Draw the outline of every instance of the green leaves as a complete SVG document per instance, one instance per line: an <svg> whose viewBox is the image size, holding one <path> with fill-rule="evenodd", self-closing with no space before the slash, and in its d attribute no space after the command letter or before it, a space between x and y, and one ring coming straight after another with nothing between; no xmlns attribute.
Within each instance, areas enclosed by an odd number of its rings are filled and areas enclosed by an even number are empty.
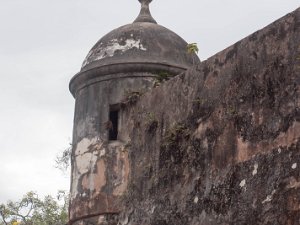
<svg viewBox="0 0 300 225"><path fill-rule="evenodd" d="M189 54L194 53L198 53L199 51L198 46L197 48L197 43L191 43L187 45L187 51Z"/></svg>
<svg viewBox="0 0 300 225"><path fill-rule="evenodd" d="M21 200L14 202L9 200L6 205L1 203L0 208L0 225L57 225L63 225L67 223L68 219L68 194L64 191L59 191L56 199L49 195L41 199L38 196L35 192L29 192L23 196Z"/></svg>
<svg viewBox="0 0 300 225"><path fill-rule="evenodd" d="M159 86L162 82L166 81L175 76L165 71L160 71L162 72L157 73L155 78L154 87L155 87Z"/></svg>

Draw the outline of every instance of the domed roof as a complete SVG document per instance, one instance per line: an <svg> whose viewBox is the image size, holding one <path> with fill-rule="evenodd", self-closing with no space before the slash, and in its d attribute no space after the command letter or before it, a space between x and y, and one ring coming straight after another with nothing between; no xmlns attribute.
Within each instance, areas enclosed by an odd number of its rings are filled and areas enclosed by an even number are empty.
<svg viewBox="0 0 300 225"><path fill-rule="evenodd" d="M70 82L70 90L73 95L82 88L92 83L104 80L118 78L122 74L131 73L135 73L135 76L141 76L140 74L144 73L144 76L152 77L159 72L164 71L174 75L178 74L184 71L189 67L200 62L198 56L194 53L188 53L187 48L187 43L179 36L165 27L158 25L151 15L149 8L149 3L153 0L139 0L142 5L140 13L136 20L132 23L118 28L112 31L99 40L90 51L84 61L80 72L73 77Z"/></svg>
<svg viewBox="0 0 300 225"><path fill-rule="evenodd" d="M187 53L187 42L185 41L179 36L165 27L158 25L151 15L149 9L149 3L153 0L139 0L142 4L141 13L133 23L118 28L110 32L98 41L88 54L82 65L81 72L101 67L106 67L110 65L121 64L143 63L152 64L159 64L184 69L185 69L200 61L196 54Z"/></svg>

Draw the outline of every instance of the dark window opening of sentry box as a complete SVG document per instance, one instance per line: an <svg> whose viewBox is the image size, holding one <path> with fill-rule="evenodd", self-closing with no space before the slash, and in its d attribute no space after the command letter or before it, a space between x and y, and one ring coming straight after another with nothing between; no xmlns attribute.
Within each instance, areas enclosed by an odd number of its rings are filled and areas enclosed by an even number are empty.
<svg viewBox="0 0 300 225"><path fill-rule="evenodd" d="M109 116L110 125L109 132L109 140L117 140L118 134L118 126L119 114L119 110L118 110L113 107L113 108L110 109Z"/></svg>

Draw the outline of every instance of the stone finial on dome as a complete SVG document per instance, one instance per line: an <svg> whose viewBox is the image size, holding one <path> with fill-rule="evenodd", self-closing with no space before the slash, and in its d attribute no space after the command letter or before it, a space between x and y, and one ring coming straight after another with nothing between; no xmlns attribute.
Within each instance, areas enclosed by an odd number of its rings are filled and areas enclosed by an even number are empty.
<svg viewBox="0 0 300 225"><path fill-rule="evenodd" d="M139 1L141 4L141 10L139 15L134 22L134 23L139 22L144 22L155 23L155 24L157 23L151 15L149 7L149 4L153 1L151 0L139 0Z"/></svg>

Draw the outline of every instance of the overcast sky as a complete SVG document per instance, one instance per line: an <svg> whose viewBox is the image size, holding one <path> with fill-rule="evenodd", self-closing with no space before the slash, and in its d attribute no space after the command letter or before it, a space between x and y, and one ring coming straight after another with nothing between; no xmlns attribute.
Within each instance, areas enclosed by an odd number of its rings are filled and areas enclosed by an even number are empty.
<svg viewBox="0 0 300 225"><path fill-rule="evenodd" d="M6 0L0 0L0 82L1 86L0 103L0 203L10 199L18 199L26 192L32 190L36 191L42 195L49 194L55 194L58 189L69 189L69 178L54 168L55 155L67 147L71 141L74 101L68 90L68 83L71 77L79 71L81 64L91 47L105 34L115 28L133 21L138 14L140 5L137 0ZM229 0L154 0L151 5L151 13L158 23L174 31L182 37L189 43L196 42L200 50L199 55L202 61L277 19L294 10L300 6L299 0L253 0L249 1Z"/></svg>

